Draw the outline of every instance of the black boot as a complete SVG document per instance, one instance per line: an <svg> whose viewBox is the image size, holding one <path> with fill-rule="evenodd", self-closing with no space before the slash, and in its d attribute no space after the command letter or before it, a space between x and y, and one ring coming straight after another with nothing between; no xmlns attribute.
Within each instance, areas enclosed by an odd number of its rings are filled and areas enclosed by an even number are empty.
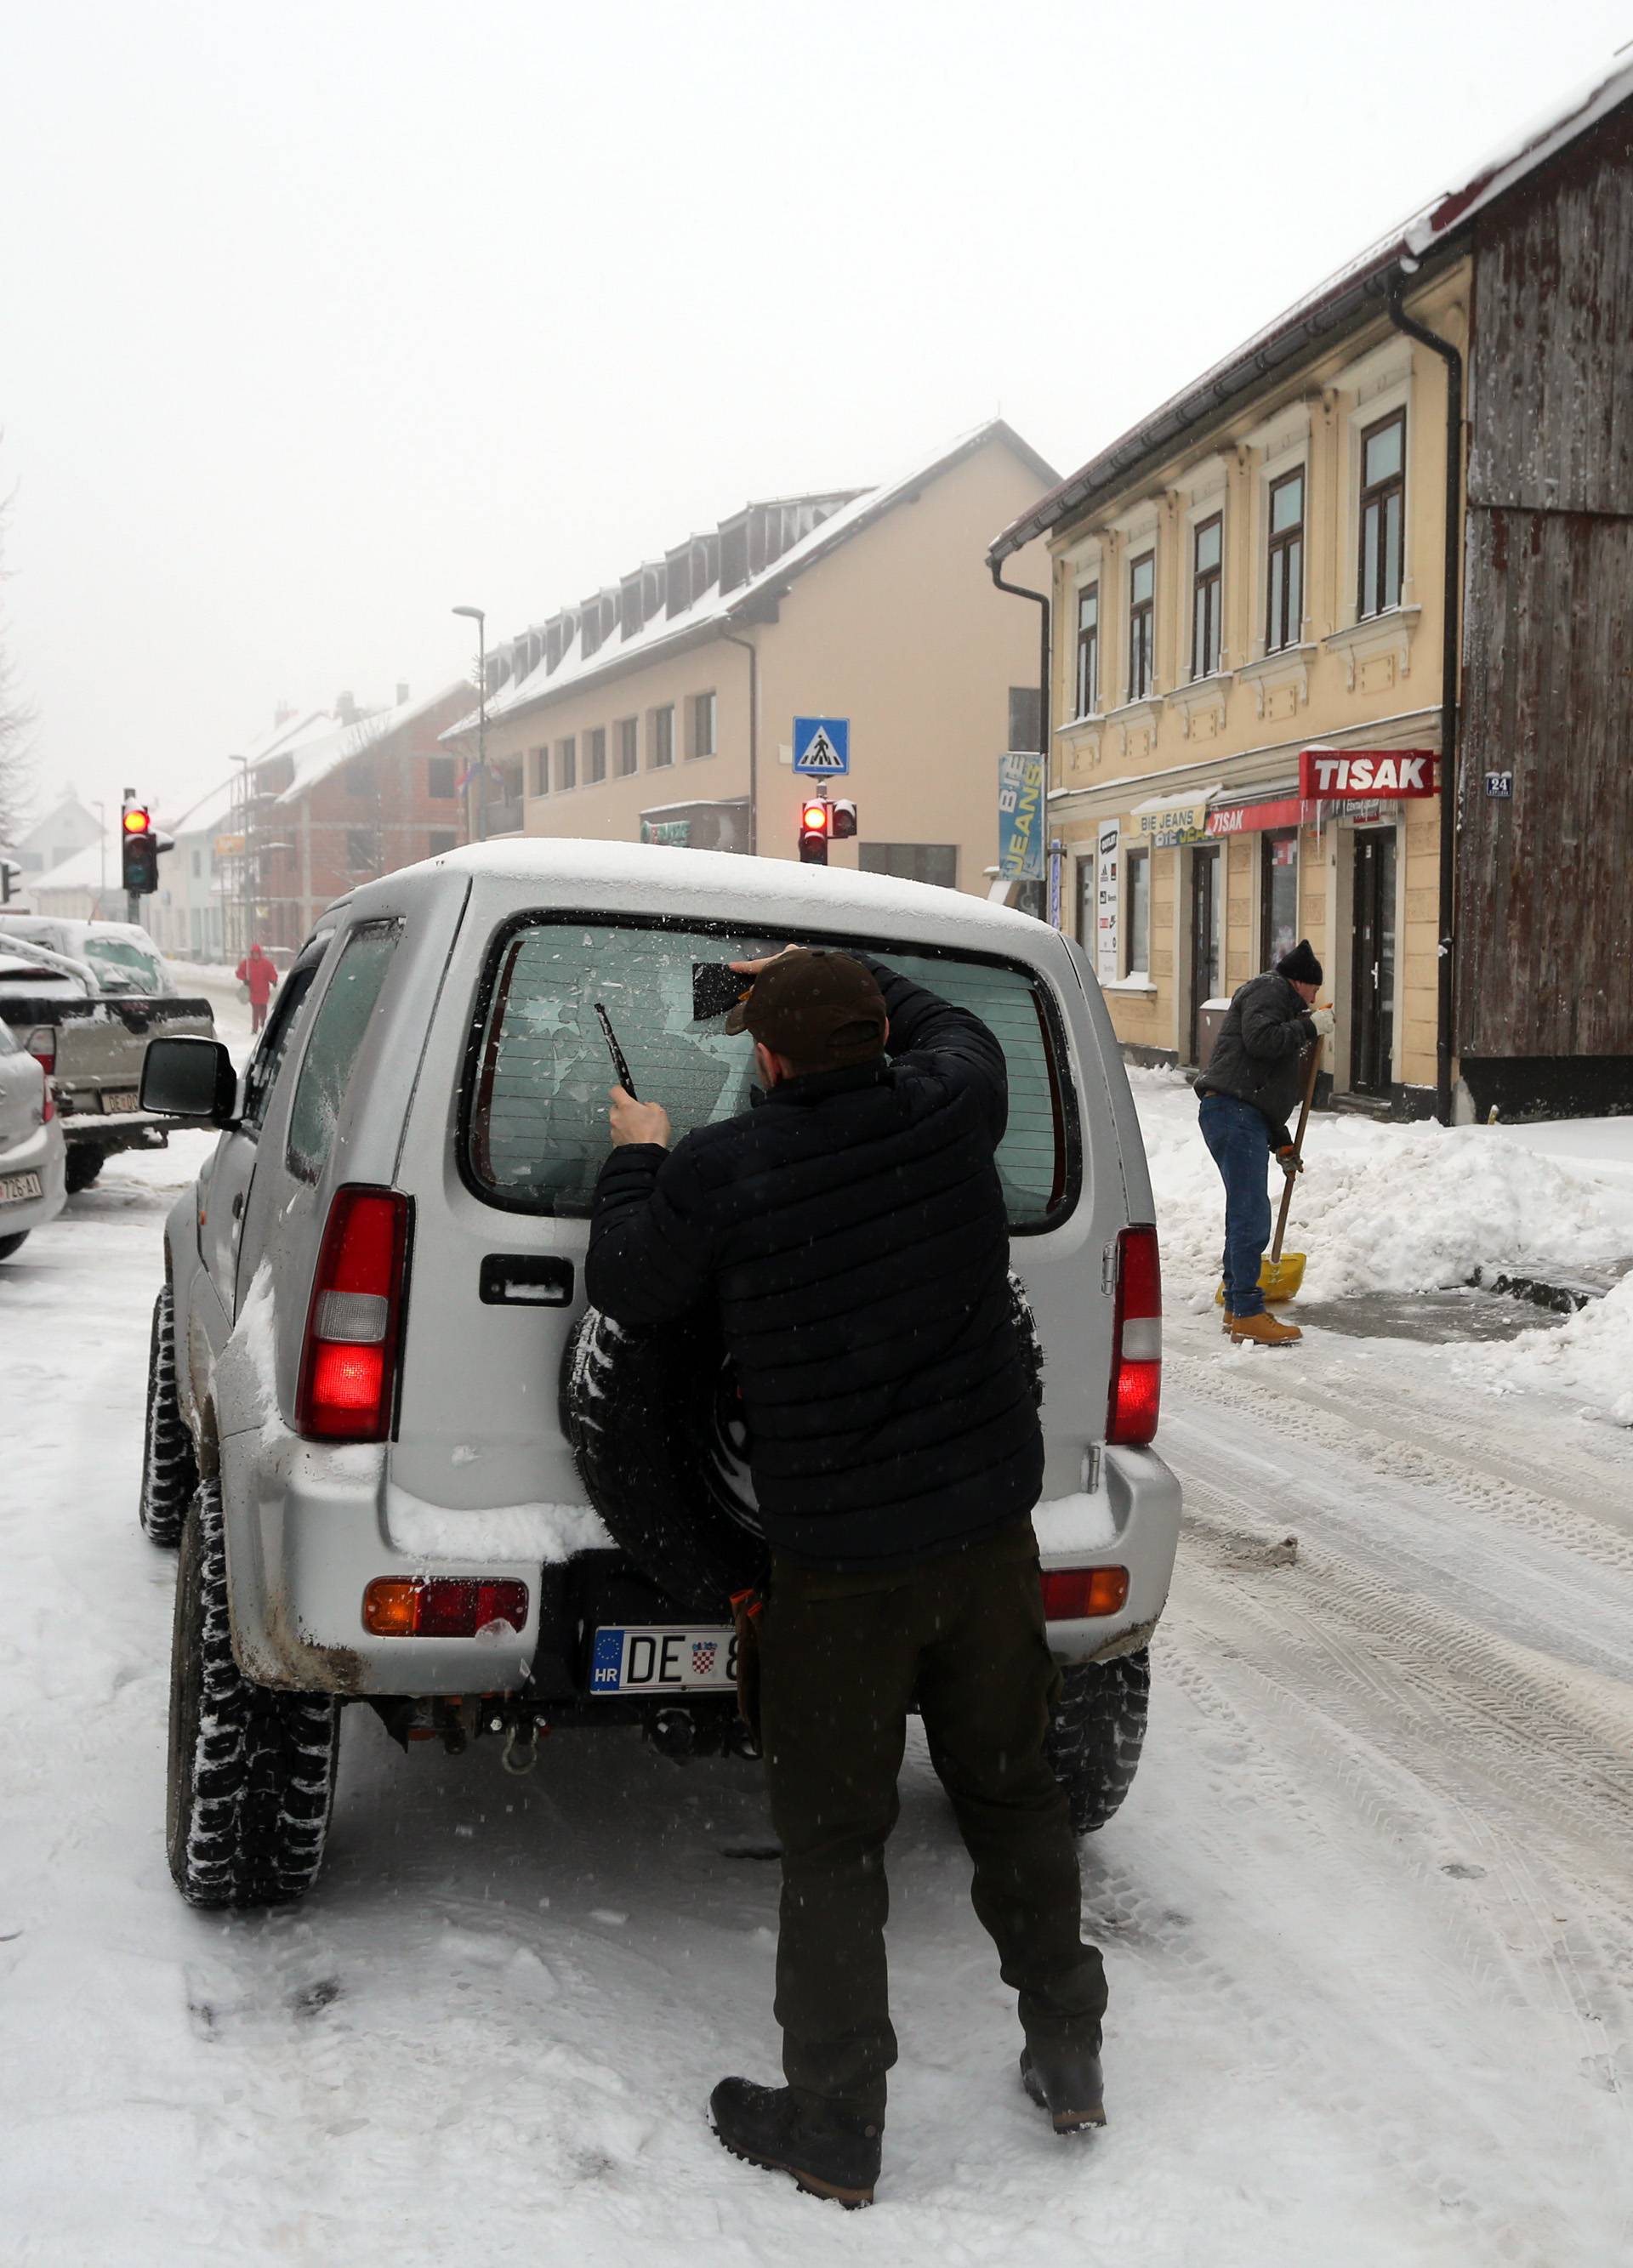
<svg viewBox="0 0 1633 2268"><path fill-rule="evenodd" d="M881 2162L881 2126L876 2122L861 2122L796 2096L793 2089L765 2088L741 2078L727 2078L713 2089L710 2105L714 2131L727 2149L751 2163L790 2174L802 2190L852 2208L872 2204Z"/></svg>
<svg viewBox="0 0 1633 2268"><path fill-rule="evenodd" d="M1105 2124L1102 2071L1098 2055L1090 2051L1044 2044L1036 2050L1028 2044L1020 2058L1020 2075L1026 2092L1036 2103L1050 2111L1055 2132L1065 2133Z"/></svg>

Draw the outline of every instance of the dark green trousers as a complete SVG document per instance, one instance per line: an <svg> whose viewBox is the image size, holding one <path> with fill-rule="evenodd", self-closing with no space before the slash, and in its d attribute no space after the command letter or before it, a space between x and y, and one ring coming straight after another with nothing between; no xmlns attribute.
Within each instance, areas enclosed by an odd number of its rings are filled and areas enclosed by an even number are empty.
<svg viewBox="0 0 1633 2268"><path fill-rule="evenodd" d="M916 1694L937 1770L973 1864L972 1904L999 1951L1002 1979L1018 1992L1020 2021L1029 2039L1097 2047L1106 1992L1100 1955L1080 1939L1080 1869L1066 1800L1043 1752L1055 1674L1046 1645L1036 1541L1029 1521L969 1547L891 1573L837 1574L773 1557L769 1602L761 1622L762 1728L772 1815L784 1855L775 2013L784 2032L784 2074L794 2089L882 2122L888 2071L898 2054L887 2003L885 1844L898 1815L898 1784L910 1701Z"/></svg>

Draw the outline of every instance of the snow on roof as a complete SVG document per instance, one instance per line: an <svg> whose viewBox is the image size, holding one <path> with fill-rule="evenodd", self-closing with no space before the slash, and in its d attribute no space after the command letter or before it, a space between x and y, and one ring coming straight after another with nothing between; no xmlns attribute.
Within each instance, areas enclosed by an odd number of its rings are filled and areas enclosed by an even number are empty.
<svg viewBox="0 0 1633 2268"><path fill-rule="evenodd" d="M876 936L899 920L914 934L931 924L943 939L966 940L972 950L1021 950L1032 959L1056 933L1033 917L955 889L850 869L804 867L787 861L729 853L560 836L523 836L454 849L429 863L502 882L517 883L592 909L604 902L609 911L638 908L696 920L705 910L773 938L794 930L860 927Z"/></svg>
<svg viewBox="0 0 1633 2268"><path fill-rule="evenodd" d="M1633 59L1613 59L1601 71L1563 97L1493 151L1464 183L1427 202L1118 437L1001 533L990 546L989 557L1006 557L1075 512L1098 483L1132 470L1138 459L1221 406L1218 388L1225 379L1253 364L1259 354L1365 279L1401 262L1408 271L1437 250L1482 210L1633 95Z"/></svg>
<svg viewBox="0 0 1633 2268"><path fill-rule="evenodd" d="M120 888L122 854L118 838L111 838L107 846L104 867L104 848L100 842L88 844L55 866L38 875L24 878L24 894L33 896L46 891L88 891L94 893L103 887L105 874L109 889Z"/></svg>
<svg viewBox="0 0 1633 2268"><path fill-rule="evenodd" d="M658 615L627 637L618 629L587 658L583 655L581 625L553 671L543 661L527 676L499 690L485 704L489 722L594 681L610 668L636 658L645 660L712 626L724 627L762 596L805 570L845 540L991 439L1004 438L1038 465L1043 465L1003 421L994 418L923 455L886 483L857 492L758 573L723 593L717 579L674 615ZM474 729L477 712L474 710L448 728L441 738L453 740Z"/></svg>
<svg viewBox="0 0 1633 2268"><path fill-rule="evenodd" d="M291 784L275 799L280 806L294 803L340 766L433 709L462 682L457 680L440 685L434 692L359 718L349 725L338 725L325 717L328 731L315 732L295 749L279 748L277 754L294 754L294 775Z"/></svg>
<svg viewBox="0 0 1633 2268"><path fill-rule="evenodd" d="M219 783L186 806L178 816L161 815L159 822L163 829L177 836L218 831L234 816L234 806L240 790L240 780L236 774Z"/></svg>

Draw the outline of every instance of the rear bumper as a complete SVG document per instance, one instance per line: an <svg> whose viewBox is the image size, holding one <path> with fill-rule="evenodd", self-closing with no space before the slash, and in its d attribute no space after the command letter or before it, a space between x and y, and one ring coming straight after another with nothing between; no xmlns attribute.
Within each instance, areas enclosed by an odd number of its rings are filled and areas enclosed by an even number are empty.
<svg viewBox="0 0 1633 2268"><path fill-rule="evenodd" d="M0 1238L26 1233L47 1224L62 1211L65 1201L64 1146L54 1125L42 1124L9 1147L0 1147L0 1177L32 1172L40 1175L42 1193L40 1197L0 1204Z"/></svg>
<svg viewBox="0 0 1633 2268"><path fill-rule="evenodd" d="M1175 1476L1154 1450L1108 1447L1099 1457L1097 1487L1092 1492L1038 1507L1034 1518L1044 1569L1123 1565L1130 1577L1127 1602L1116 1615L1078 1621L1052 1621L1048 1626L1051 1651L1062 1664L1111 1660L1146 1644L1165 1606L1176 1559L1181 1516L1181 1489Z"/></svg>
<svg viewBox="0 0 1633 2268"><path fill-rule="evenodd" d="M108 1154L131 1148L158 1148L166 1146L173 1122L137 1112L107 1114L85 1101L77 1104L59 1097L59 1116L65 1140L72 1146L92 1146Z"/></svg>

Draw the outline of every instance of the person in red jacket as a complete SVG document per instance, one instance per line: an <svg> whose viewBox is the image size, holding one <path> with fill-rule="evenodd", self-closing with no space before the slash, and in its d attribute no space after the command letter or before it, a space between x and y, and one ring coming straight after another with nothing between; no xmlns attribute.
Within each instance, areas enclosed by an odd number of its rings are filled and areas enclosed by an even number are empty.
<svg viewBox="0 0 1633 2268"><path fill-rule="evenodd" d="M253 944L246 959L240 961L235 972L239 981L247 987L252 1012L252 1033L259 1034L265 1023L270 995L278 982L276 966L257 942Z"/></svg>

